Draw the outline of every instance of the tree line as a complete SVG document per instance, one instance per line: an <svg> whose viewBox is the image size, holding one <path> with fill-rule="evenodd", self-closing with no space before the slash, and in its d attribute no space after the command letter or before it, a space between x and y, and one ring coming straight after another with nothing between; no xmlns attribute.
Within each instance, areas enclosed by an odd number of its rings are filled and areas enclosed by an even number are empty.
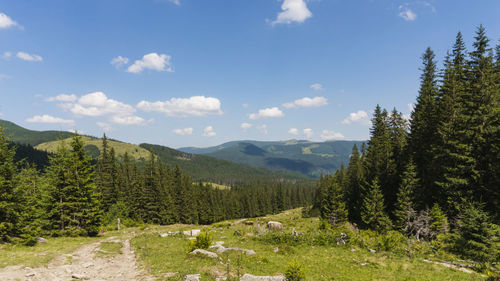
<svg viewBox="0 0 500 281"><path fill-rule="evenodd" d="M184 223L189 224L207 224L228 219L260 216L306 205L312 202L314 185L289 182L249 182L224 189L219 189L209 183L195 182L177 166L171 167L165 164L152 152L146 163L138 163L126 153L119 162L113 148L109 146L105 134L102 140L102 149L96 164L86 152L85 145L80 136L76 135L71 140L69 146L61 141L56 153L49 155L49 163L44 170L37 169L36 165L28 164L18 166L15 160L16 149L2 132L0 127L0 241L4 242L44 235L61 236L96 236L103 226L114 224L119 217L124 225L135 225L139 223L162 224Z"/></svg>
<svg viewBox="0 0 500 281"><path fill-rule="evenodd" d="M467 51L461 32L457 34L452 50L445 56L443 69L438 69L434 53L429 47L422 56L423 63L418 97L409 121L396 108L389 112L377 105L374 111L368 146L361 146L361 151L354 145L347 169L343 167L333 175L322 176L318 183L318 190L313 204L323 218L335 226L348 221L364 228L383 232L394 229L418 239L449 239L452 250L478 261L494 261L500 258L498 246L499 239L500 199L500 43L493 51L483 25L477 29L472 51Z"/></svg>

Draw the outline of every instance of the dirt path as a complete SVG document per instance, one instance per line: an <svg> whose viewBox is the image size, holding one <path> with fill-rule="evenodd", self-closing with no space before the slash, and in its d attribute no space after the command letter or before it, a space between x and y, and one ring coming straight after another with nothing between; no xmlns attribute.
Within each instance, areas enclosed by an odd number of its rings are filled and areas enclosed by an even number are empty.
<svg viewBox="0 0 500 281"><path fill-rule="evenodd" d="M131 249L129 239L120 239L111 237L103 241L83 246L71 254L62 255L54 259L47 267L33 268L33 269L21 266L10 266L0 270L0 280L27 280L31 281L68 280L125 280L148 281L156 280L153 276L148 276L146 272L138 267L134 253ZM96 250L101 242L118 242L122 243L122 253L111 257L103 257L96 255Z"/></svg>

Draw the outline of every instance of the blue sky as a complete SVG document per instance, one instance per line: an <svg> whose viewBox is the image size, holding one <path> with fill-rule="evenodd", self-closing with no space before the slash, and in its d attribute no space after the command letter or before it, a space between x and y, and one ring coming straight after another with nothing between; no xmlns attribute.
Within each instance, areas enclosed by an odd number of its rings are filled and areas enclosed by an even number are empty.
<svg viewBox="0 0 500 281"><path fill-rule="evenodd" d="M457 32L461 30L470 47L476 26L484 24L494 44L500 37L500 0L467 1L317 0L82 0L67 1L0 0L0 117L34 130L78 130L86 134L101 136L105 131L110 137L133 143L149 142L175 147L216 145L229 140L253 139L265 140L307 139L317 141L340 139L366 139L370 135L368 118L377 103L387 108L396 107L406 115L418 92L420 57L426 47L431 46L436 53L440 65L446 52L452 45Z"/></svg>

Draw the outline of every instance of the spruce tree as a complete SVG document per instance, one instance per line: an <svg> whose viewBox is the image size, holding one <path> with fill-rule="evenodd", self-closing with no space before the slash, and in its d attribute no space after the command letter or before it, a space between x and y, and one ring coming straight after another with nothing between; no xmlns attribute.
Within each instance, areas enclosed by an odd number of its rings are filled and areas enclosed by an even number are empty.
<svg viewBox="0 0 500 281"><path fill-rule="evenodd" d="M327 220L331 225L336 226L343 223L347 220L348 213L345 202L344 193L342 188L340 184L333 178L329 183L327 190L327 196L325 199L325 204L323 214L323 218Z"/></svg>
<svg viewBox="0 0 500 281"><path fill-rule="evenodd" d="M383 195L380 189L379 183L377 178L375 178L364 195L361 215L364 223L371 229L378 231L384 231L388 230L393 226L389 218L385 212L385 205Z"/></svg>
<svg viewBox="0 0 500 281"><path fill-rule="evenodd" d="M106 134L104 134L102 140L102 147L100 156L98 160L97 167L96 182L99 192L101 196L100 200L104 211L106 211L114 204L118 201L117 182L117 168L115 156L114 149L109 147Z"/></svg>
<svg viewBox="0 0 500 281"><path fill-rule="evenodd" d="M435 174L435 167L431 166L434 155L432 150L433 142L437 139L438 109L437 105L438 91L438 79L434 52L428 47L422 57L423 65L419 94L417 98L417 102L411 115L409 144L408 142L410 152L415 164L418 178L420 178L420 186L418 196L419 202L422 207L433 202Z"/></svg>
<svg viewBox="0 0 500 281"><path fill-rule="evenodd" d="M361 196L363 189L364 177L364 173L362 164L362 160L356 144L352 147L352 151L347 171L345 188L346 192L346 202L348 210L349 216L349 221L360 224L362 222L361 217L361 207L362 203Z"/></svg>
<svg viewBox="0 0 500 281"><path fill-rule="evenodd" d="M84 144L80 136L75 135L70 145L72 149L70 153L68 172L67 190L70 191L67 198L68 200L73 201L72 212L69 219L70 226L85 230L81 233L91 236L95 236L98 234L102 216L98 199L99 195L94 184L94 175L93 168L91 164L91 158L85 154Z"/></svg>
<svg viewBox="0 0 500 281"><path fill-rule="evenodd" d="M488 263L497 260L500 254L500 250L498 244L499 239L498 235L498 226L491 224L490 218L484 210L482 204L467 202L461 211L458 230L459 238L456 242L456 248L465 258L469 258L478 262Z"/></svg>
<svg viewBox="0 0 500 281"><path fill-rule="evenodd" d="M397 201L395 207L394 213L395 221L395 227L400 231L406 230L407 225L408 217L411 212L415 208L414 203L415 197L414 193L418 187L418 179L416 176L415 166L412 160L410 159L402 176L402 179L399 190L397 194Z"/></svg>
<svg viewBox="0 0 500 281"><path fill-rule="evenodd" d="M431 230L435 235L444 234L448 232L449 231L449 227L448 220L446 214L445 214L437 203L435 203L431 209L429 214L431 219L430 226Z"/></svg>
<svg viewBox="0 0 500 281"><path fill-rule="evenodd" d="M9 147L7 139L3 132L3 130L0 126L0 242L8 241L11 236L19 233L19 227L18 223L19 219L19 210L22 206L19 205L19 201L15 192L15 181L16 167L14 163L15 147Z"/></svg>

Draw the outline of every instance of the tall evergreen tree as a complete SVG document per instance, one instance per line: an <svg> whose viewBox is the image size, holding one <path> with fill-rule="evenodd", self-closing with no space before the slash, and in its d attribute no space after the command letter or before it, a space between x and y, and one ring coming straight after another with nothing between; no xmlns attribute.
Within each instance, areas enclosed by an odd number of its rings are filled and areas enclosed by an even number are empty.
<svg viewBox="0 0 500 281"><path fill-rule="evenodd" d="M383 195L380 189L379 183L377 178L375 178L372 183L367 190L364 196L363 200L362 211L361 215L364 223L371 229L378 231L384 231L389 230L392 226L391 220L390 220L385 211L385 205Z"/></svg>
<svg viewBox="0 0 500 281"><path fill-rule="evenodd" d="M398 230L403 231L406 227L407 222L409 218L408 217L411 211L415 208L414 203L415 197L414 193L418 187L418 179L416 175L415 166L412 160L410 159L403 174L401 184L399 190L397 194L397 201L395 207L394 213L395 221L395 226Z"/></svg>
<svg viewBox="0 0 500 281"><path fill-rule="evenodd" d="M345 201L343 189L336 179L332 178L328 183L327 194L323 207L322 216L332 225L336 226L347 221L348 211L347 212Z"/></svg>
<svg viewBox="0 0 500 281"><path fill-rule="evenodd" d="M19 232L18 225L20 204L15 192L15 180L16 168L14 163L15 147L9 147L9 145L1 127L0 128L0 241L8 241L10 236L17 234Z"/></svg>
<svg viewBox="0 0 500 281"><path fill-rule="evenodd" d="M102 140L102 147L100 156L98 160L97 167L96 182L101 198L100 200L104 211L106 211L114 204L118 201L118 196L117 183L118 179L117 168L114 150L113 148L110 148L107 139L106 134L104 134Z"/></svg>
<svg viewBox="0 0 500 281"><path fill-rule="evenodd" d="M362 204L361 195L363 191L364 177L364 173L363 169L362 160L356 144L352 147L352 151L347 171L345 187L346 197L346 202L350 221L360 224L362 222L361 217L361 206Z"/></svg>
<svg viewBox="0 0 500 281"><path fill-rule="evenodd" d="M419 197L419 201L421 205L431 204L435 199L433 198L434 190L435 169L431 165L434 155L432 151L433 143L437 138L438 110L437 104L438 94L438 79L434 52L428 47L422 57L423 65L419 94L417 100L414 110L411 115L409 143L409 149L416 166L417 175L420 180L421 187L418 193Z"/></svg>
<svg viewBox="0 0 500 281"><path fill-rule="evenodd" d="M70 191L67 198L69 200L73 200L72 213L69 218L70 226L85 230L85 234L92 236L97 235L102 217L102 212L99 207L99 196L94 183L94 173L90 157L85 154L84 144L80 136L77 135L72 138L70 156L69 160L67 190Z"/></svg>

